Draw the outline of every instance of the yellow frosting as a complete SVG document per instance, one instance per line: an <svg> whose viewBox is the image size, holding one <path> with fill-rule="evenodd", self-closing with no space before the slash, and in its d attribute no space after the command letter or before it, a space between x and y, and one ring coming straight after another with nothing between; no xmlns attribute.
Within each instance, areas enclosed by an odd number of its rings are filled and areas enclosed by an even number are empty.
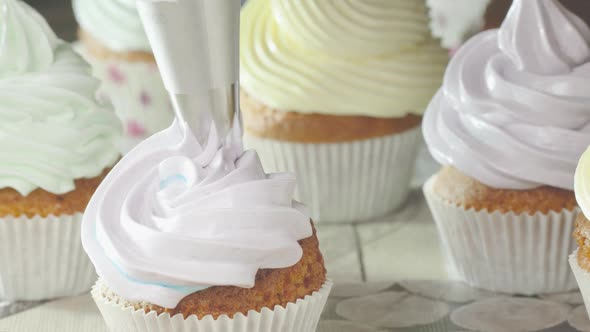
<svg viewBox="0 0 590 332"><path fill-rule="evenodd" d="M590 218L590 148L588 148L581 157L578 164L575 174L574 189L577 202L583 213L586 218Z"/></svg>
<svg viewBox="0 0 590 332"><path fill-rule="evenodd" d="M399 117L411 113L422 114L433 95L440 85L448 59L447 53L431 35L425 3L421 0L250 0L242 11L241 47L241 82L244 90L273 108L308 113L320 113L340 115L364 115L376 117Z"/></svg>

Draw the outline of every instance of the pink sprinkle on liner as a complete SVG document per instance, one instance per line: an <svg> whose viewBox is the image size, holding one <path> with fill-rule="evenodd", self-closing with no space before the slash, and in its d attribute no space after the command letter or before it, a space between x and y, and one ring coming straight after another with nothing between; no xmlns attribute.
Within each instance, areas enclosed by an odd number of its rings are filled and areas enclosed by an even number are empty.
<svg viewBox="0 0 590 332"><path fill-rule="evenodd" d="M122 84L126 81L126 77L122 72L120 69L113 65L110 65L108 69L108 75L110 79L114 82L118 84Z"/></svg>
<svg viewBox="0 0 590 332"><path fill-rule="evenodd" d="M146 107L151 105L152 103L152 99L150 95L147 92L143 91L142 91L140 95L140 102L142 106Z"/></svg>
<svg viewBox="0 0 590 332"><path fill-rule="evenodd" d="M140 137L145 136L146 132L146 129L140 124L136 121L135 120L131 120L127 122L127 131L130 136L135 137Z"/></svg>

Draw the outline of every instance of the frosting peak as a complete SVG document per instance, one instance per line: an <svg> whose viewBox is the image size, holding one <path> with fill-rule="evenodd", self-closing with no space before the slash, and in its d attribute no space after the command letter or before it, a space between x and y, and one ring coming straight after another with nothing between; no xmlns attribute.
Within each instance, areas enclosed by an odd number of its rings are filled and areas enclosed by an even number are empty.
<svg viewBox="0 0 590 332"><path fill-rule="evenodd" d="M120 124L112 111L101 108L95 101L95 94L100 83L90 75L90 68L70 46L57 38L43 18L24 2L15 0L0 0L0 188L13 188L25 196L38 187L58 195L75 189L75 179L99 176L104 169L111 166L119 158L118 143L120 136Z"/></svg>
<svg viewBox="0 0 590 332"><path fill-rule="evenodd" d="M42 17L25 3L18 3L13 0L0 0L0 78L21 74L28 72L41 70L50 66L54 60L54 50L58 44L59 40Z"/></svg>
<svg viewBox="0 0 590 332"><path fill-rule="evenodd" d="M573 190L573 176L578 158L590 142L590 97L584 87L590 86L589 29L555 0L515 0L512 9L501 29L480 33L460 48L447 69L442 87L429 106L423 122L424 136L431 152L440 163L453 166L470 176L491 187L507 189L529 189L544 185Z"/></svg>
<svg viewBox="0 0 590 332"><path fill-rule="evenodd" d="M296 264L303 254L298 241L312 235L309 214L303 206L292 200L296 182L292 174L265 174L255 151L242 151L240 130L234 129L223 145L213 128L206 147L200 146L187 124L176 121L170 128L151 137L126 155L114 168L100 186L90 202L83 219L82 236L84 247L96 267L98 274L120 295L130 300L145 301L172 309L184 297L196 291L215 285L253 287L257 270L265 268L284 268Z"/></svg>
<svg viewBox="0 0 590 332"><path fill-rule="evenodd" d="M570 12L559 2L552 0L515 0L504 22L499 31L499 47L520 70L540 74L552 74L567 73L574 67L587 62L590 58L590 29L581 19Z"/></svg>

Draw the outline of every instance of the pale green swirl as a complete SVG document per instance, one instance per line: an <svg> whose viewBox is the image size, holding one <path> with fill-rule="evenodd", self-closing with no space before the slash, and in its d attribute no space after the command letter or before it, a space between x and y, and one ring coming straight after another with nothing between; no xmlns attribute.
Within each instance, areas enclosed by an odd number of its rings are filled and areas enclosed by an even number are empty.
<svg viewBox="0 0 590 332"><path fill-rule="evenodd" d="M411 113L421 114L440 85L448 59L447 53L430 34L427 10L424 1L412 0L250 0L242 12L241 47L241 86L250 94L274 108L304 112L316 112L340 115L367 115L377 117L396 117Z"/></svg>
<svg viewBox="0 0 590 332"><path fill-rule="evenodd" d="M40 70L49 67L54 60L54 50L59 42L59 40L43 18L37 13L24 3L13 0L0 0L0 78Z"/></svg>
<svg viewBox="0 0 590 332"><path fill-rule="evenodd" d="M100 82L90 76L90 68L73 50L69 45L57 39L44 20L25 3L14 0L0 0L0 132L0 188L14 188L25 196L38 187L58 195L75 189L74 179L98 176L106 168L112 166L119 156L117 145L120 137L120 125L114 113L100 107L93 98Z"/></svg>

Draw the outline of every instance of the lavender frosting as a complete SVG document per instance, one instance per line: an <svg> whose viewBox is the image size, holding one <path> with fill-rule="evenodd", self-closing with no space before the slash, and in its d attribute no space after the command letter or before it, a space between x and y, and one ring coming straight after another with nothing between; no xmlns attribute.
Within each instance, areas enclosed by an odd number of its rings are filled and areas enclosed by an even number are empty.
<svg viewBox="0 0 590 332"><path fill-rule="evenodd" d="M307 208L292 199L297 180L291 173L266 174L255 151L244 151L241 142L241 131L237 124L225 141L212 129L207 145L201 145L185 122L175 121L171 127L147 139L124 157L113 169L101 184L92 198L85 212L82 225L82 242L98 273L116 293L130 301L144 301L173 309L182 298L194 292L213 286L253 287L258 269L284 268L295 265L301 258L303 251L298 241L313 235Z"/></svg>
<svg viewBox="0 0 590 332"><path fill-rule="evenodd" d="M573 190L575 168L579 158L590 142L590 31L587 25L555 0L515 0L504 23L499 30L491 30L477 35L459 50L447 69L442 87L429 105L424 121L424 136L431 152L437 161L445 165L451 165L468 175L491 187L507 189L529 189L544 185Z"/></svg>

